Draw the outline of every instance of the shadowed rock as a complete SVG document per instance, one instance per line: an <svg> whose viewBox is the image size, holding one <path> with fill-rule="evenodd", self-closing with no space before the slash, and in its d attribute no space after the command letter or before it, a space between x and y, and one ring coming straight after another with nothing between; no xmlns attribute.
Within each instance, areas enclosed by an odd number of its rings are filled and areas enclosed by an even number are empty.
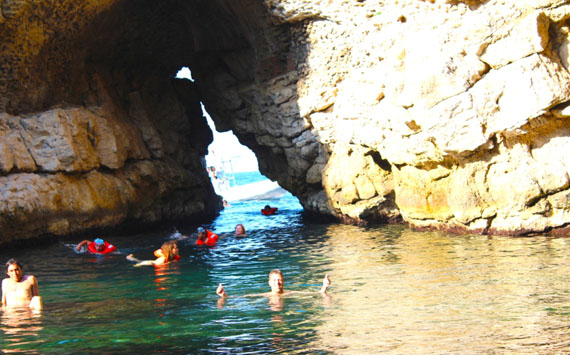
<svg viewBox="0 0 570 355"><path fill-rule="evenodd" d="M95 228L178 219L212 218L221 207L201 162L213 137L199 108L202 101L220 130L230 130L257 155L261 172L298 197L306 211L334 216L340 221L357 224L404 220L412 226L463 232L515 234L564 230L570 222L567 108L570 97L568 5L560 0L503 2L471 1L340 2L260 0L132 1L116 0L47 2L39 1L1 1L0 37L0 242L52 234L63 235ZM191 68L195 82L173 78L182 65Z"/></svg>

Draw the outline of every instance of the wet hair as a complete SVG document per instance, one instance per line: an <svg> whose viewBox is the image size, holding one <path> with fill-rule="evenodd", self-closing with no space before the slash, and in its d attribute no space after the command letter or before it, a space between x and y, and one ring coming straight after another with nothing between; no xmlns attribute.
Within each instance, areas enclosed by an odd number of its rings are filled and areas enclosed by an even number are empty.
<svg viewBox="0 0 570 355"><path fill-rule="evenodd" d="M243 230L244 235L246 233L245 226L244 228L243 224L238 224L235 226L235 230L237 230L238 226L241 226Z"/></svg>
<svg viewBox="0 0 570 355"><path fill-rule="evenodd" d="M174 256L173 250L176 245L177 247L177 243L174 241L168 241L164 243L163 244L161 247L162 252L167 261L172 261L175 255Z"/></svg>
<svg viewBox="0 0 570 355"><path fill-rule="evenodd" d="M284 277L282 273L279 269L275 269L271 270L268 276L268 280L270 280L272 275L277 274L275 275L280 275L283 280L284 278Z"/></svg>
<svg viewBox="0 0 570 355"><path fill-rule="evenodd" d="M12 265L16 265L21 269L23 270L23 266L22 265L17 259L13 258L10 258L6 263L6 272L8 272L8 268Z"/></svg>

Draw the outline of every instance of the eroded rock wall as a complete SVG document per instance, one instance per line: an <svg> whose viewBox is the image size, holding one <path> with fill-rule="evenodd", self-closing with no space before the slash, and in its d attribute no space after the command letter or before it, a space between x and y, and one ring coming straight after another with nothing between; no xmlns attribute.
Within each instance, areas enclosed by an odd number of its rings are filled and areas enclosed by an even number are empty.
<svg viewBox="0 0 570 355"><path fill-rule="evenodd" d="M553 230L564 231L570 219L568 200L568 115L566 106L570 98L570 76L568 70L568 24L570 5L561 0L513 1L289 1L269 0L264 2L279 30L277 45L256 53L254 78L246 83L228 69L202 73L212 82L218 81L216 97L208 96L206 101L214 110L217 122L231 115L234 120L227 125L260 156L260 169L298 196L306 209L333 215L347 222L386 221L402 218L413 226L463 232L521 234Z"/></svg>
<svg viewBox="0 0 570 355"><path fill-rule="evenodd" d="M355 44L347 49L351 69L335 84L322 83L322 79L308 80L306 110L300 109L327 142L331 142L332 151L345 144L369 147L390 163L394 185L395 202L404 220L415 226L460 231L517 234L565 227L569 220L568 205L561 203L568 194L568 154L560 146L568 139L566 117L561 110L569 99L570 79L566 62L568 4L560 1L525 2L489 1L471 5L404 1L395 6L387 4L376 8L368 1L361 9L358 28L352 31ZM318 94L330 103L329 113L313 106Z"/></svg>
<svg viewBox="0 0 570 355"><path fill-rule="evenodd" d="M563 233L570 220L568 126L570 93L569 54L570 5L561 0L482 1L436 0L367 1L271 0L165 0L158 2L139 0L45 1L5 0L0 2L0 198L0 224L3 241L47 233L60 234L135 221L146 222L214 214L219 206L201 162L211 137L198 105L201 100L221 131L230 129L257 154L261 171L297 196L307 211L333 216L347 223L406 221L412 226L466 232L520 234L553 230ZM171 79L181 66L190 66L196 83Z"/></svg>
<svg viewBox="0 0 570 355"><path fill-rule="evenodd" d="M0 243L46 235L65 235L100 228L166 221L189 221L210 218L221 209L221 199L215 195L202 163L212 136L201 111L198 90L190 81L174 79L179 61L184 59L188 49L175 47L158 52L157 48L169 34L166 29L155 36L141 37L147 29L141 27L150 17L173 13L172 8L141 8L143 2L98 1L49 3L20 1L20 6L3 19L0 52L0 94ZM154 30L167 26L160 21L151 26ZM2 1L3 14L8 5L16 2Z"/></svg>

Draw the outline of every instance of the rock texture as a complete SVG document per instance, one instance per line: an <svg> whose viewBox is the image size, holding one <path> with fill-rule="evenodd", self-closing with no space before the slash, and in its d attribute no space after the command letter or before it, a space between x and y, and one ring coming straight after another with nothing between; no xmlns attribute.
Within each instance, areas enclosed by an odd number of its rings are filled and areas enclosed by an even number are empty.
<svg viewBox="0 0 570 355"><path fill-rule="evenodd" d="M141 32L133 31L142 20L151 17L156 8L138 9L132 21L123 21L126 12L134 10L118 2L52 2L2 1L4 21L0 26L1 38L0 75L0 176L0 243L46 235L62 235L127 224L210 218L221 208L220 198L215 195L202 165L202 159L212 138L199 105L199 96L194 84L187 80L174 80L172 75L160 62L160 58L150 57L144 44L158 46L160 38L140 38ZM129 45L137 47L138 51L130 52Z"/></svg>
<svg viewBox="0 0 570 355"><path fill-rule="evenodd" d="M297 196L307 211L332 216L349 223L404 221L415 227L465 232L516 234L551 231L564 234L570 221L569 174L570 106L570 5L561 0L477 1L442 0L354 1L288 0L163 0L159 2L114 0L66 1L2 0L0 4L0 224L3 241L49 233L61 234L130 222L212 216L220 208L200 161L211 138L198 104L202 101L219 129L230 130L257 154L261 171ZM171 79L183 65L191 69L195 82Z"/></svg>

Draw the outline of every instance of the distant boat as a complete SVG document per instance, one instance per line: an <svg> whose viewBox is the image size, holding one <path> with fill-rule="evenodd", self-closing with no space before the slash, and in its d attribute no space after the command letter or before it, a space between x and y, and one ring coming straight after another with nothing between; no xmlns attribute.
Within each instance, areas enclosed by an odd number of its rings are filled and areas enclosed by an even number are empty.
<svg viewBox="0 0 570 355"><path fill-rule="evenodd" d="M233 168L231 160L226 160L221 162L218 167L214 166L208 167L208 172L210 176L215 192L228 202L235 201L262 200L272 200L281 198L287 191L280 187L277 182L269 180L265 180L243 185L236 185L235 178L233 172Z"/></svg>
<svg viewBox="0 0 570 355"><path fill-rule="evenodd" d="M265 200L272 200L280 198L288 192L280 187L277 182L274 182L270 180L265 180L263 181L257 182L244 185L236 186L220 191L218 194L222 196L224 200L229 202L236 201Z"/></svg>

